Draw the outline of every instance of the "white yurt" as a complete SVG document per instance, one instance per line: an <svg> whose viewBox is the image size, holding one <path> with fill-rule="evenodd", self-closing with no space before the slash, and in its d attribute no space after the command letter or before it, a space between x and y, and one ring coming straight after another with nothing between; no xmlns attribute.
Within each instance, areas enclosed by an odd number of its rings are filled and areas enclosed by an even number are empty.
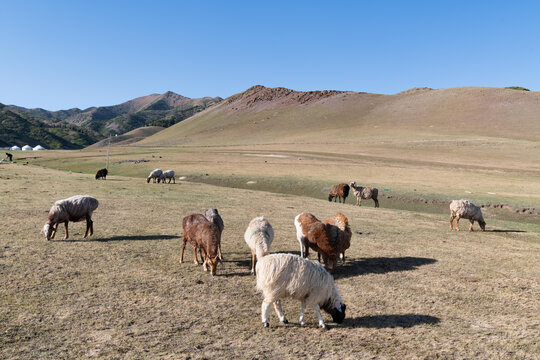
<svg viewBox="0 0 540 360"><path fill-rule="evenodd" d="M39 145L38 145L32 149L34 150L32 151L46 150L43 146Z"/></svg>
<svg viewBox="0 0 540 360"><path fill-rule="evenodd" d="M31 151L34 149L31 147L32 146L26 145L22 147L22 151Z"/></svg>
<svg viewBox="0 0 540 360"><path fill-rule="evenodd" d="M15 151L16 150L20 150L22 149L18 146L15 145L11 147L10 150Z"/></svg>

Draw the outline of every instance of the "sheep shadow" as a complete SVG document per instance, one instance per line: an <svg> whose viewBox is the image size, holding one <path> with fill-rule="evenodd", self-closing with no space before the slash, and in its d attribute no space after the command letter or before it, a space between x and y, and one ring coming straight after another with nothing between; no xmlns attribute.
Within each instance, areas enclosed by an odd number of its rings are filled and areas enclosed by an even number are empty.
<svg viewBox="0 0 540 360"><path fill-rule="evenodd" d="M420 266L434 263L438 260L430 258L410 257L398 257L394 258L384 257L377 257L375 258L366 258L359 260L346 260L345 265L338 265L334 275L335 278L342 278L368 274L383 274L391 272L416 270Z"/></svg>
<svg viewBox="0 0 540 360"><path fill-rule="evenodd" d="M440 319L437 317L427 315L411 314L407 314L403 315L385 315L363 316L344 320L343 326L351 328L373 328L377 329L402 327L403 328L409 328L414 326L423 324L434 325L439 323Z"/></svg>
<svg viewBox="0 0 540 360"><path fill-rule="evenodd" d="M526 231L522 230L506 230L494 229L490 231L492 232L499 233L526 233Z"/></svg>
<svg viewBox="0 0 540 360"><path fill-rule="evenodd" d="M180 238L180 236L174 235L136 235L134 236L115 236L104 238L87 239L83 239L69 240L71 239L63 240L50 240L56 242L102 242L125 241L145 241L164 240L175 239Z"/></svg>

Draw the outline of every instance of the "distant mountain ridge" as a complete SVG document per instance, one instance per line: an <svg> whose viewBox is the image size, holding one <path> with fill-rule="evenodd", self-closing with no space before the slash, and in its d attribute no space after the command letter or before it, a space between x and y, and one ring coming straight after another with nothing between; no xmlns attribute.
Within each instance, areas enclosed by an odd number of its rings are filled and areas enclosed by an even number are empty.
<svg viewBox="0 0 540 360"><path fill-rule="evenodd" d="M83 110L76 108L66 110L52 111L39 108L30 109L18 106L0 104L0 146L35 144L39 143L48 148L64 148L69 149L86 147L105 138L110 134L122 134L143 126L154 126L167 127L175 124L223 100L219 97L207 97L192 99L169 91L163 94L153 94L133 99L117 105L96 107L91 107Z"/></svg>
<svg viewBox="0 0 540 360"><path fill-rule="evenodd" d="M372 135L403 136L409 134L431 136L447 135L451 138L461 134L539 141L540 137L540 92L510 88L466 87L439 89L420 87L407 90L391 95L360 92L327 90L321 91L299 91L283 88L268 88L258 85L232 96L179 124L174 125L140 141L136 145L151 146L158 145L243 145L248 144L354 142L361 138L368 139Z"/></svg>

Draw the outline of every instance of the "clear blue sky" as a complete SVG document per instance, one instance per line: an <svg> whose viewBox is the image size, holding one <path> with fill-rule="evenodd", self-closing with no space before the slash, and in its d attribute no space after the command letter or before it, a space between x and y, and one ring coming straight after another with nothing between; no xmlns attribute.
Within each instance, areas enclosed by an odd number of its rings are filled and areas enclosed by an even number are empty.
<svg viewBox="0 0 540 360"><path fill-rule="evenodd" d="M0 103L53 110L115 104L140 96L170 90L189 97L216 96L227 97L257 84L270 87L281 86L298 90L336 89L390 94L418 86L441 88L464 86L487 86L500 87L517 85L540 91L540 1L382 1L156 1L8 1L0 0Z"/></svg>

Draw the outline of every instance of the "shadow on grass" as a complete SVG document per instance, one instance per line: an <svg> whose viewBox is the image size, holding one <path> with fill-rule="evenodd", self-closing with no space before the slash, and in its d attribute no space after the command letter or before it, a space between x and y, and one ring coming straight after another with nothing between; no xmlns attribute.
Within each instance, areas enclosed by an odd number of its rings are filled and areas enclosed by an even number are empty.
<svg viewBox="0 0 540 360"><path fill-rule="evenodd" d="M341 278L369 274L384 274L390 272L415 270L420 266L434 263L438 260L430 258L408 257L399 257L395 258L383 257L378 257L376 258L367 258L360 260L346 260L345 265L338 265L334 275L335 278Z"/></svg>
<svg viewBox="0 0 540 360"><path fill-rule="evenodd" d="M123 241L145 241L162 240L177 239L181 236L173 235L136 235L134 236L115 236L104 238L96 238L78 239L70 240L72 239L62 240L50 240L56 242L100 242Z"/></svg>
<svg viewBox="0 0 540 360"><path fill-rule="evenodd" d="M401 327L402 328L409 328L418 325L427 324L432 325L437 324L441 321L439 318L427 315L411 314L404 315L385 315L365 316L348 319L344 319L343 327L357 328L361 327L366 328L376 328L376 329Z"/></svg>
<svg viewBox="0 0 540 360"><path fill-rule="evenodd" d="M519 230L505 230L493 229L495 230L491 230L491 232L500 233L524 233L527 231Z"/></svg>

